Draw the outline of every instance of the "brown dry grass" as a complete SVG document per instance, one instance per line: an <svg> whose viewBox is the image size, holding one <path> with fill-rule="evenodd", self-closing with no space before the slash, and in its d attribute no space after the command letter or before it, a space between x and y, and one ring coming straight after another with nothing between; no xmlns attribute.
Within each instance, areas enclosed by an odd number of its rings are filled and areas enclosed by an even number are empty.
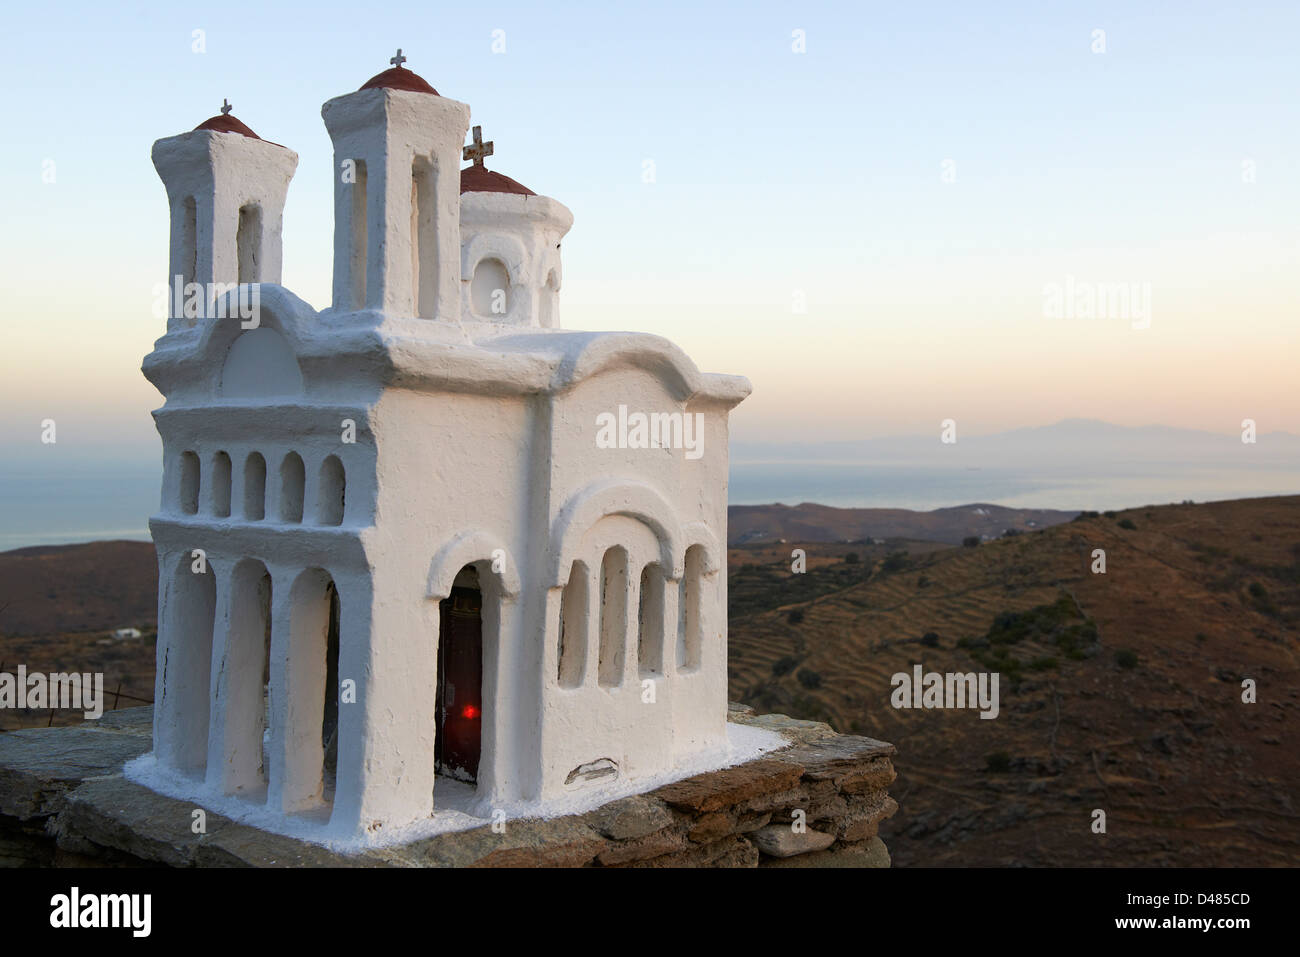
<svg viewBox="0 0 1300 957"><path fill-rule="evenodd" d="M903 808L882 832L898 864L1276 865L1300 862L1300 817L1291 800L1300 779L1296 731L1300 692L1300 497L1135 509L969 548L947 548L902 571L886 572L818 597L733 616L730 627L731 695L759 707L828 720L839 730L856 731L896 743L900 776L892 790ZM1093 657L1030 673L1014 691L1003 683L1000 718L982 721L974 711L896 710L889 705L890 677L919 663L937 672L984 670L957 641L984 636L1000 611L1024 611L1053 601L1069 593L1100 631L1100 650ZM1242 676L1258 681L1259 704L1240 703ZM1093 808L1107 810L1108 833L1096 836L1089 828ZM1108 574L1090 574L1091 550L1106 549ZM1011 649L1024 660L1054 650L1027 643ZM1138 667L1125 670L1115 660L1120 649L1137 653ZM1003 752L1011 770L990 772L988 756ZM805 669L821 675L821 687L807 688L797 677ZM793 657L798 663L789 674L774 677L773 664ZM921 635L937 632L939 648L924 647ZM1132 531L1117 526L1124 517L1138 526Z"/></svg>

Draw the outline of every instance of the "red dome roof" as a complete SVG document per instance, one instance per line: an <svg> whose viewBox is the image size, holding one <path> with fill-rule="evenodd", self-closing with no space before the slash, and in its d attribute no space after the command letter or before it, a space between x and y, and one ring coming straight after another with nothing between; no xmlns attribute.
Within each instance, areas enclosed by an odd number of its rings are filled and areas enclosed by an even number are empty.
<svg viewBox="0 0 1300 957"><path fill-rule="evenodd" d="M489 192L525 195L536 195L535 192L509 177L497 172L489 170L480 165L473 165L460 170L460 192Z"/></svg>
<svg viewBox="0 0 1300 957"><path fill-rule="evenodd" d="M437 91L420 76L412 71L396 66L373 77L360 87L360 90L380 88L394 89L438 95Z"/></svg>
<svg viewBox="0 0 1300 957"><path fill-rule="evenodd" d="M261 138L246 125L231 115L227 114L219 114L212 117L195 127L195 131L202 130L235 133L255 139Z"/></svg>

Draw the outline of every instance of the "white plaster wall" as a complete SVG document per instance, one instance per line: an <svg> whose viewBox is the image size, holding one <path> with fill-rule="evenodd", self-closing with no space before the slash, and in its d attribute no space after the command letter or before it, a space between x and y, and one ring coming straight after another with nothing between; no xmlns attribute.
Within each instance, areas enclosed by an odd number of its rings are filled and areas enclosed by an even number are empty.
<svg viewBox="0 0 1300 957"><path fill-rule="evenodd" d="M602 502L595 515L614 507L632 513L653 512L674 536L667 543L662 532L651 536L667 575L665 610L668 648L675 649L678 587L688 546L705 543L715 567L725 561L727 455L725 410L714 404L690 405L675 396L658 374L625 366L606 370L555 398L551 474L553 525L562 518L562 509L587 495ZM706 576L702 596L702 660L698 672L678 675L675 653L665 654L665 676L657 683L655 706L640 705L638 677L636 707L592 681L577 694L558 687L555 651L558 644L559 588L555 588L554 612L545 619L546 679L549 699L544 708L543 797L564 792L564 779L574 767L573 729L595 715L593 727L609 732L594 736L612 749L621 739L630 775L671 767L674 759L719 746L726 738L725 573ZM698 460L686 459L684 449L607 449L597 447L597 414L607 411L616 414L621 402L632 412L702 412L705 419L703 454ZM560 575L566 579L573 560L584 560L597 576L600 561L590 550L605 547L603 538L594 546L585 533L578 548L552 540L551 547L560 550ZM642 553L650 530L644 520L626 517L615 526L640 543L629 575L636 580L649 557ZM604 537L612 519L602 519L591 527ZM577 525L591 521L589 508ZM588 635L598 627L589 618ZM603 484L606 492L591 492Z"/></svg>
<svg viewBox="0 0 1300 957"><path fill-rule="evenodd" d="M557 662L559 606L556 601L547 622L543 682L546 699L542 712L542 797L551 797L589 787L614 783L612 778L566 785L566 777L580 766L608 758L618 765L620 779L644 776L671 768L673 755L675 683L671 673L642 676L638 661L640 578L646 564L662 561L660 543L651 528L632 518L616 515L600 519L584 536L573 557L589 568L588 611L584 638L570 634L566 640L585 640L585 666L581 687L566 688L559 686ZM617 685L606 686L599 678L602 614L601 587L602 559L609 548L625 548L628 558L626 615L622 627L622 670ZM653 702L643 694L642 678L655 681ZM675 601L670 600L666 620L675 624ZM665 597L676 592L675 580L665 591Z"/></svg>
<svg viewBox="0 0 1300 957"><path fill-rule="evenodd" d="M503 549L505 565L500 582L527 576L526 551L536 485L529 479L533 426L530 402L469 394L423 394L396 390L386 393L372 412L380 476L376 527L370 540L375 590L373 652L377 666L371 674L367 710L371 734L362 817L406 822L428 814L437 798L434 786L434 749L438 604L460 566L472 561L491 561L494 546ZM521 616L517 600L506 600L500 624L500 660L489 615L495 576L480 566L480 580L484 593L484 718L478 793L484 797L512 798L521 795L516 757L505 745L519 742L521 720L518 663ZM445 568L431 594L430 576L437 558Z"/></svg>

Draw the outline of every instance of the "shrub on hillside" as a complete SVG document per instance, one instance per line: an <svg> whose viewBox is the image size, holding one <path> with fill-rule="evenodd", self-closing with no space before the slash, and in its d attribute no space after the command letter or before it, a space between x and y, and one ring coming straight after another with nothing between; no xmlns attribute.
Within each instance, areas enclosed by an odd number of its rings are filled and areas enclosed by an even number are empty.
<svg viewBox="0 0 1300 957"><path fill-rule="evenodd" d="M1004 751L997 751L986 756L987 771L995 773L1004 773L1010 770L1011 760L1010 755Z"/></svg>
<svg viewBox="0 0 1300 957"><path fill-rule="evenodd" d="M816 689L820 687L822 683L822 676L818 673L809 669L801 669L797 675L797 679L802 686L810 690Z"/></svg>
<svg viewBox="0 0 1300 957"><path fill-rule="evenodd" d="M911 561L906 551L897 551L889 554L882 563L882 571L887 572L892 572L899 571L908 567Z"/></svg>
<svg viewBox="0 0 1300 957"><path fill-rule="evenodd" d="M772 672L774 676L779 677L789 674L798 666L798 659L792 656L785 656L772 663Z"/></svg>

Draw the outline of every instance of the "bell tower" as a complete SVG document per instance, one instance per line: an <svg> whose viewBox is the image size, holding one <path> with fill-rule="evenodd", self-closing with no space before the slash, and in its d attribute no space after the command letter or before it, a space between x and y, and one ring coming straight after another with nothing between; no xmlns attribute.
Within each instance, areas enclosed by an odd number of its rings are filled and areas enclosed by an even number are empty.
<svg viewBox="0 0 1300 957"><path fill-rule="evenodd" d="M335 219L333 310L340 313L373 309L391 317L456 320L460 313L459 161L471 111L467 105L443 97L419 75L402 67L404 59L399 48L390 69L370 79L358 91L329 100L322 107L323 119L334 145Z"/></svg>
<svg viewBox="0 0 1300 957"><path fill-rule="evenodd" d="M192 301L191 290L201 291L201 301L209 306L222 289L238 283L280 283L282 266L282 220L288 186L299 162L296 152L263 139L233 115L229 103L224 101L220 112L191 131L154 142L151 159L166 188L170 208L169 303L168 332L193 326L197 317L177 304Z"/></svg>

